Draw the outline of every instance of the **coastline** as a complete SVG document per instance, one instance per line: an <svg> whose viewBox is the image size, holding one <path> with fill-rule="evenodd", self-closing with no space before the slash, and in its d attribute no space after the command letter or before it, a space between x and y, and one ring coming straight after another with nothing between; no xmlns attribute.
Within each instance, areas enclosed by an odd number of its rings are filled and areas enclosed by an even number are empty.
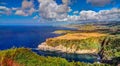
<svg viewBox="0 0 120 66"><path fill-rule="evenodd" d="M39 51L40 50L47 51L51 51L52 53L52 51L56 52L69 53L82 54L97 54L97 50L96 49L90 50L76 50L72 48L67 48L61 45L55 47L49 46L44 42L39 45L38 46Z"/></svg>
<svg viewBox="0 0 120 66"><path fill-rule="evenodd" d="M52 38L50 38L46 39L46 41L38 45L38 49L45 51L50 51L59 52L68 53L83 54L98 54L99 50L99 48L100 44L99 46L100 42L99 44L99 38L104 36L107 34L95 33L67 33L67 34ZM83 46L86 45L86 42L88 46ZM78 43L80 44L82 45L78 45ZM70 46L65 46L68 45ZM80 48L81 47L83 48Z"/></svg>

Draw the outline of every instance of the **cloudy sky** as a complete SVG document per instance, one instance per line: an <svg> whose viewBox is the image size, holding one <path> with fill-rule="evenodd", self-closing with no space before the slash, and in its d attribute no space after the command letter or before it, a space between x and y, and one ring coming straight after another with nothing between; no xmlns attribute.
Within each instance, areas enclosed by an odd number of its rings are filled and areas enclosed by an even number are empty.
<svg viewBox="0 0 120 66"><path fill-rule="evenodd" d="M0 0L0 25L3 24L37 24L49 22L74 22L91 21L120 21L120 0Z"/></svg>

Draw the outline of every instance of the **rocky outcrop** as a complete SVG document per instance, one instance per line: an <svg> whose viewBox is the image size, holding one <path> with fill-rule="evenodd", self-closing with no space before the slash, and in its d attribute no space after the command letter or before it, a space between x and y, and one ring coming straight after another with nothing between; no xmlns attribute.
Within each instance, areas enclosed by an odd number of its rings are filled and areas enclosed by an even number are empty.
<svg viewBox="0 0 120 66"><path fill-rule="evenodd" d="M45 43L41 43L38 47L40 50L47 51L52 51L61 52L70 53L83 54L96 54L97 53L97 49L87 50L88 49L84 50L86 49L82 50L77 50L73 48L67 48L61 45L55 47L49 46L44 42Z"/></svg>

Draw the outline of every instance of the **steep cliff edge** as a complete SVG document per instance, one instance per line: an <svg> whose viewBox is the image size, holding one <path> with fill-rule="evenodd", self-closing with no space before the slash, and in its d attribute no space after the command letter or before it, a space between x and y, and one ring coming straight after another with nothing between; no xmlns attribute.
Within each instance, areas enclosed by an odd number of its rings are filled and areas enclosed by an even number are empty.
<svg viewBox="0 0 120 66"><path fill-rule="evenodd" d="M106 35L105 34L95 33L75 33L71 34L65 34L65 35L53 38L50 38L48 39L37 47L41 50L47 51L51 51L64 52L69 53L84 54L97 54L100 48L102 38Z"/></svg>
<svg viewBox="0 0 120 66"><path fill-rule="evenodd" d="M60 45L55 47L49 46L44 42L43 44L42 42L42 44L38 46L40 50L49 51L54 51L61 52L65 53L63 52L68 53L82 54L97 54L98 50L96 49L92 49L88 50L90 49L77 50L75 49L77 48L69 48L68 46L68 48L64 46Z"/></svg>

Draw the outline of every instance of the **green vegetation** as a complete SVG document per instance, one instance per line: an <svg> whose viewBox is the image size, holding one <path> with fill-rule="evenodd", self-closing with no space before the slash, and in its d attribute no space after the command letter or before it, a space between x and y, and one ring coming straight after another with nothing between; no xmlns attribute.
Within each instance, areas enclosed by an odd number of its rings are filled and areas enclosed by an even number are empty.
<svg viewBox="0 0 120 66"><path fill-rule="evenodd" d="M97 27L92 24L84 24L86 25L82 25L79 29L80 30L86 31L87 32L94 31L96 28Z"/></svg>
<svg viewBox="0 0 120 66"><path fill-rule="evenodd" d="M86 24L84 25L74 26L77 27L78 30L73 30L75 31L71 30L58 30L53 32L53 33L58 34L65 34L69 33L70 34L77 33L90 32L94 32L97 28L95 25L91 24Z"/></svg>
<svg viewBox="0 0 120 66"><path fill-rule="evenodd" d="M99 50L101 44L101 40L104 38L102 37L97 38L99 37L89 37L91 38L83 39L79 39L81 40L77 39L73 40L61 39L56 39L52 38L54 39L51 38L46 40L47 45L55 47L61 45L68 48L68 47L73 48L77 50L87 49L88 50L96 49Z"/></svg>
<svg viewBox="0 0 120 66"><path fill-rule="evenodd" d="M78 29L79 30L74 31L70 30L72 31L68 31L64 30L60 31L61 33L66 34L82 33L90 33L95 32L107 34L105 37L91 37L84 39L73 40L61 39L49 39L46 41L49 46L51 46L55 47L59 45L62 45L66 47L75 48L76 50L89 49L89 50L92 49L97 49L102 56L102 60L109 61L115 64L118 64L116 63L120 62L120 22L100 22L96 23L98 22L94 23L93 21L93 23L77 24L73 25L75 24L68 25L68 27L72 27L71 26ZM67 36L62 36L64 37L60 37L62 38L66 38ZM77 36L80 37L81 39L81 36ZM69 36L71 35L67 35ZM59 34L59 31L58 32ZM71 37L72 39L72 36Z"/></svg>
<svg viewBox="0 0 120 66"><path fill-rule="evenodd" d="M16 48L12 49L0 51L0 66L111 66L107 64L102 64L94 63L94 64L79 62L69 62L66 60L62 58L56 57L48 57L40 56L36 54L29 49L25 48Z"/></svg>
<svg viewBox="0 0 120 66"><path fill-rule="evenodd" d="M76 31L64 30L56 31L53 33L62 34L68 34L70 35L63 36L56 39L57 38L51 38L46 40L46 44L50 46L55 47L61 45L68 48L74 48L76 50L91 50L95 49L99 50L95 53L99 53L102 57L102 60L111 60L109 61L113 63L113 66L115 66L117 65L120 60L120 29L120 23L118 24L107 24L109 23L103 24L97 24L93 23L95 24L90 24L74 26L78 28L78 30ZM31 49L25 48L14 48L12 49L11 49L0 51L0 66L112 66L112 65L105 64L101 63L100 64L96 63L90 64L92 63L75 62L70 62L63 58L57 57L47 57L38 55L30 50ZM94 37L89 36L92 34L82 35L78 33L87 33L85 32L89 33L88 32L108 33L111 35L102 36L98 36ZM94 33L97 35L100 35L98 34ZM73 39L70 39L68 38L72 38ZM76 33L78 34L73 34ZM67 39L63 39L66 38L67 38ZM106 61L105 63L107 63ZM81 39L78 39L79 38Z"/></svg>
<svg viewBox="0 0 120 66"><path fill-rule="evenodd" d="M120 34L120 22L90 22L90 23L76 24L67 25L67 27L71 27L75 28L79 30L79 32L97 32L104 33L115 34L113 35L118 34Z"/></svg>
<svg viewBox="0 0 120 66"><path fill-rule="evenodd" d="M58 31L54 31L53 33L58 34L62 34L73 33L77 33L79 31L75 31L67 30L56 30Z"/></svg>
<svg viewBox="0 0 120 66"><path fill-rule="evenodd" d="M113 60L114 59L114 62L120 61L120 36L118 35L114 36L110 36L106 38L106 42L104 42L105 44L103 46L104 51L103 52L103 59L106 60ZM118 59L115 60L116 57Z"/></svg>

